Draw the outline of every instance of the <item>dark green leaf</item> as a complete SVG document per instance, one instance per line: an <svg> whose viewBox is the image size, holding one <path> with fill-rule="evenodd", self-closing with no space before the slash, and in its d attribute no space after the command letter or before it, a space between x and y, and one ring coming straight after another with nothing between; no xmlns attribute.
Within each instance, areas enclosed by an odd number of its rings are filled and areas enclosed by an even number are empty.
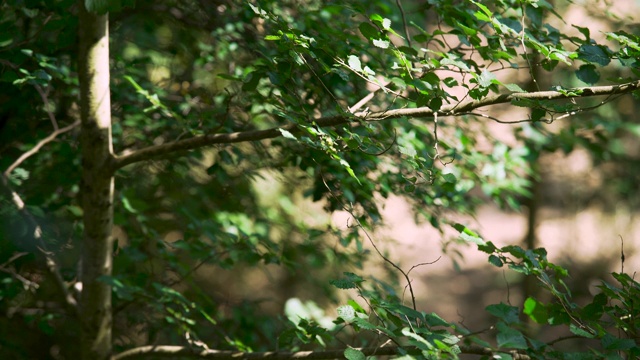
<svg viewBox="0 0 640 360"><path fill-rule="evenodd" d="M489 313L497 317L503 321L508 324L515 324L520 322L519 317L519 308L502 303L499 304L495 304L487 306L486 309Z"/></svg>
<svg viewBox="0 0 640 360"><path fill-rule="evenodd" d="M595 66L591 64L580 65L580 68L576 71L576 75L578 79L590 85L597 83L600 79L600 75L597 71Z"/></svg>
<svg viewBox="0 0 640 360"><path fill-rule="evenodd" d="M490 255L489 260L488 258L489 263L490 263L497 267L501 267L503 266L503 262L498 256L494 255Z"/></svg>
<svg viewBox="0 0 640 360"><path fill-rule="evenodd" d="M578 50L579 59L591 63L595 63L600 65L605 66L609 64L611 60L607 53L603 49L602 47L594 45L582 45Z"/></svg>
<svg viewBox="0 0 640 360"><path fill-rule="evenodd" d="M443 104L442 98L437 97L432 99L431 100L429 103L429 108L435 112L439 111ZM453 175L451 174L450 174L448 175Z"/></svg>
<svg viewBox="0 0 640 360"><path fill-rule="evenodd" d="M570 324L569 328L572 333L581 337L590 338L594 338L594 335L590 332L582 328L577 327L577 326L572 323L573 324Z"/></svg>
<svg viewBox="0 0 640 360"><path fill-rule="evenodd" d="M605 334L603 338L601 339L601 343L604 349L608 350L621 351L628 350L632 348L637 345L633 339L623 339L615 337L610 334Z"/></svg>
<svg viewBox="0 0 640 360"><path fill-rule="evenodd" d="M378 29L374 26L368 22L363 22L359 24L359 29L362 35L366 38L370 40L376 39L380 37L380 33Z"/></svg>
<svg viewBox="0 0 640 360"><path fill-rule="evenodd" d="M505 348L526 349L527 347L526 339L521 332L513 328L508 327L505 323L499 322L497 326L498 333L496 338L498 347L501 348Z"/></svg>

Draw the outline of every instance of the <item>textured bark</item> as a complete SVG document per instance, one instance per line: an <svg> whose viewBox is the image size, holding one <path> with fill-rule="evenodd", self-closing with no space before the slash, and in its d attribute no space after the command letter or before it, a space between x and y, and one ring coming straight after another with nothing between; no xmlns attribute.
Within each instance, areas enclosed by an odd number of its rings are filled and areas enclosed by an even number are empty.
<svg viewBox="0 0 640 360"><path fill-rule="evenodd" d="M100 278L111 275L112 261L113 187L113 172L110 166L112 159L110 97L109 82L109 62L108 17L89 14L84 7L84 0L79 0L79 35L80 45L78 63L80 87L81 121L82 177L81 191L84 214L84 230L82 248L82 267L81 274L82 288L79 310L82 334L81 343L83 359L100 360L109 359L111 355L111 329L112 325L111 304L111 287Z"/></svg>

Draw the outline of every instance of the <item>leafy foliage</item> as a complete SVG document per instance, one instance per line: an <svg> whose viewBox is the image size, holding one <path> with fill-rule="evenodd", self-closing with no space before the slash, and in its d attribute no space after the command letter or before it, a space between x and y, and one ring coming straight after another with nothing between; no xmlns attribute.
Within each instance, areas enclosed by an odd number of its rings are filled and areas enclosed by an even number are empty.
<svg viewBox="0 0 640 360"><path fill-rule="evenodd" d="M598 36L584 24L572 24L574 33L555 28L569 5L539 1L426 1L403 4L386 1L263 1L247 2L217 1L85 1L89 11L111 15L111 84L114 152L121 156L191 138L277 129L276 135L259 141L230 141L133 163L116 172L114 274L99 279L112 287L115 349L119 351L145 344L172 343L196 348L246 351L315 349L314 345L344 348L343 357L352 360L368 357L367 347L389 340L402 358L457 358L462 352L502 358L525 356L542 359L639 357L638 320L640 285L625 272L616 273L585 306L572 299L566 268L548 261L546 250L494 245L458 219L489 201L516 212L532 194L538 176L535 162L546 153L586 150L596 166L609 166L601 190L591 196L609 207L622 202L637 208L637 199L624 195L638 192L638 157L628 147L640 137L640 124L616 111L618 91L592 101L593 89L576 85L629 84L639 79L640 36L627 28ZM77 299L84 211L81 207L81 164L78 138L77 7L83 5L65 0L2 3L0 21L0 160L7 191L0 196L0 308L3 313L0 351L9 358L77 358L78 320L60 304L55 274L46 269L53 253L64 287ZM409 274L370 245L368 232L381 225L384 199L400 195L413 207L417 222L426 222L443 234L443 249L455 243L472 243L487 255L490 264L536 279L549 297L527 297L521 305L493 304L484 309L495 318L488 331L478 331L406 305L397 289ZM512 97L510 104L528 112L521 120L456 108L509 95L536 93L551 88L566 99ZM569 352L553 343L542 343L530 330L527 318L544 328L560 328L585 341ZM302 305L305 317L280 317L282 303L301 295L316 301ZM485 120L513 123L513 141L496 141ZM388 276L371 275L363 269L366 259L382 257L393 272ZM333 306L346 291L353 296L337 308L338 317L329 325L315 308ZM347 210L353 219L344 230L330 224L331 212ZM432 117L384 114L423 109ZM24 209L15 206L13 190L27 201ZM459 234L448 239L451 227Z"/></svg>

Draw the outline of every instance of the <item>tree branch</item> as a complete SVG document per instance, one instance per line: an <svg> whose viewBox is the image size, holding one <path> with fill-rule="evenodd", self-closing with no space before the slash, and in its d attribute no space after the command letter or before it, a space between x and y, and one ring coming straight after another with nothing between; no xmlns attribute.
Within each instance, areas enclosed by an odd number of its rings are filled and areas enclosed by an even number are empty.
<svg viewBox="0 0 640 360"><path fill-rule="evenodd" d="M50 142L54 140L57 136L69 131L76 127L80 124L80 121L77 121L63 128L53 131L50 135L43 139L38 142L33 148L28 151L24 153L7 168L4 173L4 176L8 177L11 173L17 167L28 158L36 153L45 145Z"/></svg>
<svg viewBox="0 0 640 360"><path fill-rule="evenodd" d="M282 136L281 129L296 133L300 131L297 124L288 124L280 127L263 130L230 133L226 134L209 134L155 146L151 146L123 155L118 155L114 157L110 167L114 171L125 166L138 162L180 151L192 150L211 145L263 140ZM495 95L478 100L469 100L456 104L444 105L438 112L439 116L459 116L482 107L499 104L508 103L514 100L524 99L535 100L556 100L572 98L579 98L628 93L640 89L640 80L618 85L573 88L566 91L543 91L527 93L516 93ZM378 121L406 117L430 117L434 116L434 111L426 106L418 108L406 108L375 112L369 112L363 111L355 113L353 117L343 116L333 116L313 120L318 127L329 127L344 124L354 120L361 121Z"/></svg>
<svg viewBox="0 0 640 360"><path fill-rule="evenodd" d="M143 346L127 350L113 356L110 360L124 360L150 358L174 358L176 357L194 359L206 359L229 360L236 359L259 360L283 360L300 359L313 360L336 359L345 359L344 353L344 349L335 350L313 351L285 352L247 352L199 349L179 346ZM484 355L489 356L499 352L504 353L508 353L514 360L530 360L530 357L515 350L507 350L501 351L475 346L460 346L461 352L465 354L480 355ZM366 356L386 356L401 355L400 348L393 346L387 346L383 347L378 347L356 348ZM411 354L421 354L422 350L416 347L402 347L402 351Z"/></svg>

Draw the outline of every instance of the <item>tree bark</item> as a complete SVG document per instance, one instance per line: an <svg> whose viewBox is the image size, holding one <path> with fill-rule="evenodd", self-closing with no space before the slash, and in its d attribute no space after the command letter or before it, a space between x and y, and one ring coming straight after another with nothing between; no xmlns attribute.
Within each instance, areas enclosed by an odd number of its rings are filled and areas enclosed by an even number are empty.
<svg viewBox="0 0 640 360"><path fill-rule="evenodd" d="M109 75L109 54L108 15L93 15L85 9L83 0L79 0L79 49L78 68L80 87L82 174L81 196L84 213L84 230L82 246L81 275L82 288L79 310L81 326L81 347L83 359L100 360L109 359L111 355L112 312L111 305L111 288L103 278L110 276L112 271L112 259L113 191L114 187L113 172L111 165L113 158L111 130Z"/></svg>

